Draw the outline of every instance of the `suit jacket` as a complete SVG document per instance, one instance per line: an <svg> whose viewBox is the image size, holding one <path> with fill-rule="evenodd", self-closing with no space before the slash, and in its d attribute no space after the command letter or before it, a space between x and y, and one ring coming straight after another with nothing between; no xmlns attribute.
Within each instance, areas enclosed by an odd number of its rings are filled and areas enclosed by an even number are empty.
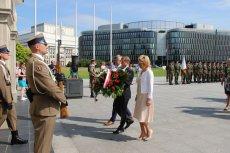
<svg viewBox="0 0 230 153"><path fill-rule="evenodd" d="M60 109L60 102L62 103L66 103L66 98L62 90L58 87L53 78L48 66L39 57L35 55L32 55L30 59L28 61L26 65L26 77L32 92L33 94L34 92L33 101L30 105L30 115L49 116L54 116L58 114ZM34 64L34 69L33 67ZM34 78L33 76L34 73Z"/></svg>
<svg viewBox="0 0 230 153"><path fill-rule="evenodd" d="M11 103L13 102L13 98L11 89L11 85L10 81L5 78L10 78L10 73L7 67L0 61L0 103Z"/></svg>
<svg viewBox="0 0 230 153"><path fill-rule="evenodd" d="M123 95L125 98L126 99L130 99L131 98L131 94L130 85L132 84L134 76L134 71L129 67L128 66L125 70L125 72L126 72L128 76L125 82L124 90Z"/></svg>

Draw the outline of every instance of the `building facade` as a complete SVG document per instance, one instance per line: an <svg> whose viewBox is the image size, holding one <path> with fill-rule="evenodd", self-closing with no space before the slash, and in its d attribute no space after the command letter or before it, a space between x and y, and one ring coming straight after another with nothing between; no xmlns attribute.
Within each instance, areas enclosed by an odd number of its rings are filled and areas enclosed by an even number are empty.
<svg viewBox="0 0 230 153"><path fill-rule="evenodd" d="M164 60L166 56L166 35L167 31L173 28L180 28L184 27L184 23L169 21L153 20L151 21L144 21L134 22L123 24L121 23L112 25L113 29L113 55L121 54L126 55L130 57L133 63L137 63L137 59L139 55L144 54L148 55L153 63ZM98 30L96 30L96 59L105 60L109 60L110 50L110 25L103 25L98 27ZM79 47L80 57L83 58L89 59L93 58L93 31L86 31L81 33L82 34L79 40Z"/></svg>
<svg viewBox="0 0 230 153"><path fill-rule="evenodd" d="M185 56L185 59L191 61L222 61L227 60L230 56L230 31L207 30L201 30L194 28L184 28L180 29L173 29L167 32L167 50L168 60L179 60L181 61L183 56Z"/></svg>
<svg viewBox="0 0 230 153"><path fill-rule="evenodd" d="M75 47L75 32L73 27L59 26L57 28L57 38L55 39L55 25L46 23L42 23L37 25L37 34L42 33L43 33L44 36L48 44L48 54L44 56L46 64L50 64L52 60L53 61L56 61L57 54L57 50L56 46L57 44L55 40L62 39L62 44L60 48L60 59L61 65L65 65L69 62L71 61L71 56L74 55L78 55L78 44L76 49ZM34 35L34 26L31 27L31 31L32 32L19 35L19 41L26 46L27 46L27 41L32 37L30 36Z"/></svg>
<svg viewBox="0 0 230 153"><path fill-rule="evenodd" d="M18 35L17 28L16 23L17 25L17 19L16 6L24 2L22 1L24 0L0 0L0 45L7 45L8 48L11 52L11 58L8 62L7 60L7 66L9 67L12 79L12 89L14 97L16 97L16 87L15 76L16 58L16 40Z"/></svg>
<svg viewBox="0 0 230 153"><path fill-rule="evenodd" d="M156 57L156 50L155 46L156 42L156 33L153 31L146 30L140 29L122 29L118 30L113 30L113 36L112 42L113 40L112 55L114 56L118 54L123 55L129 56L132 62L137 62L138 58L139 55L144 54L149 55L152 61L155 61ZM95 50L95 55L97 60L109 61L110 59L110 31L108 30L97 30L95 36L96 34L95 40L96 38L95 45L96 49ZM92 59L93 57L93 31L84 31L86 32L82 32L82 34L79 39L79 44L80 58L88 59Z"/></svg>

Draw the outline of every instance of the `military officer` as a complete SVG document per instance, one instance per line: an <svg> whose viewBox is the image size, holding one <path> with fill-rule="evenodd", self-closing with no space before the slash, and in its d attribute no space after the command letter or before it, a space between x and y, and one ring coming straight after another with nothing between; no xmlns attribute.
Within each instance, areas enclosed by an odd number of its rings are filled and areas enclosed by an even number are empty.
<svg viewBox="0 0 230 153"><path fill-rule="evenodd" d="M0 47L0 128L4 122L7 121L8 126L11 131L12 137L11 141L11 145L18 144L24 144L28 143L28 140L23 140L23 139L19 137L16 124L17 122L17 117L15 107L13 100L12 92L11 87L11 81L9 69L7 67L5 62L10 59L10 52L5 45L1 46Z"/></svg>
<svg viewBox="0 0 230 153"><path fill-rule="evenodd" d="M175 80L175 84L178 85L178 80L180 72L180 66L179 61L176 61L176 62L174 66L174 72Z"/></svg>
<svg viewBox="0 0 230 153"><path fill-rule="evenodd" d="M28 40L28 45L32 52L32 54L28 61L26 65L26 71L28 83L32 93L33 93L33 97L30 106L30 110L29 110L34 128L34 136L35 134L34 142L34 153L50 153L51 149L52 141L53 134L55 126L56 115L59 114L60 107L64 109L67 105L66 97L63 92L57 85L54 77L48 66L44 61L43 55L48 54L47 48L47 44L42 33Z"/></svg>
<svg viewBox="0 0 230 153"><path fill-rule="evenodd" d="M93 82L97 74L96 73L96 66L95 68L96 64L96 60L95 59L91 59L91 62L88 68L89 75L90 79L90 87L91 93L90 97L93 98L95 97L95 95L93 91Z"/></svg>

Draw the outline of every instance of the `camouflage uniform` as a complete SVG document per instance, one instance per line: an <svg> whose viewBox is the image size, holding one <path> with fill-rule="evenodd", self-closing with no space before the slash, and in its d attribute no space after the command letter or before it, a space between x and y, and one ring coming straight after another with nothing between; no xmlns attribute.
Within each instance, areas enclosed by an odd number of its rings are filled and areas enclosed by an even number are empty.
<svg viewBox="0 0 230 153"><path fill-rule="evenodd" d="M170 85L172 85L173 77L174 69L174 65L172 61L169 66L168 72L169 84Z"/></svg>
<svg viewBox="0 0 230 153"><path fill-rule="evenodd" d="M215 82L216 80L216 66L215 62L213 62L211 72L211 82Z"/></svg>
<svg viewBox="0 0 230 153"><path fill-rule="evenodd" d="M211 63L208 63L207 68L207 82L211 82L211 73L212 67Z"/></svg>
<svg viewBox="0 0 230 153"><path fill-rule="evenodd" d="M178 84L178 80L180 71L180 65L178 61L177 61L175 65L174 66L174 72L175 80L175 84Z"/></svg>
<svg viewBox="0 0 230 153"><path fill-rule="evenodd" d="M90 81L90 87L91 93L90 97L94 97L95 95L93 91L93 82L96 76L96 71L95 64L93 64L91 63L88 68L89 75Z"/></svg>
<svg viewBox="0 0 230 153"><path fill-rule="evenodd" d="M203 66L203 70L202 81L203 83L207 82L208 73L208 69L206 63L204 61Z"/></svg>
<svg viewBox="0 0 230 153"><path fill-rule="evenodd" d="M220 80L220 66L219 62L217 62L216 67L216 81L219 82Z"/></svg>
<svg viewBox="0 0 230 153"><path fill-rule="evenodd" d="M194 82L197 82L198 76L198 71L197 73L198 68L197 70L198 66L198 63L197 62L193 64L193 70L194 78Z"/></svg>
<svg viewBox="0 0 230 153"><path fill-rule="evenodd" d="M187 75L186 80L189 85L192 81L193 67L193 65L189 62L188 61L187 68Z"/></svg>
<svg viewBox="0 0 230 153"><path fill-rule="evenodd" d="M201 83L201 81L203 73L203 67L201 62L200 61L197 68L198 76L198 81L196 82Z"/></svg>

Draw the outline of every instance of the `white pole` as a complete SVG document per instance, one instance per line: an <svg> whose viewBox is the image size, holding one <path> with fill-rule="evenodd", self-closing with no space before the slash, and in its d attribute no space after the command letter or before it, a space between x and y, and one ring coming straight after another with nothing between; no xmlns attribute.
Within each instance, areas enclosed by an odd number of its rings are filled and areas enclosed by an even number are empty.
<svg viewBox="0 0 230 153"><path fill-rule="evenodd" d="M112 4L110 7L110 61L112 64L112 55L113 57L112 52Z"/></svg>
<svg viewBox="0 0 230 153"><path fill-rule="evenodd" d="M75 55L78 55L77 45L78 43L78 39L77 34L78 36L77 31L78 20L77 17L77 0L75 0Z"/></svg>
<svg viewBox="0 0 230 153"><path fill-rule="evenodd" d="M58 4L57 0L56 0L56 4L55 13L55 19L56 17L55 22L55 60L57 57L56 56L58 51L57 50L57 27L58 25L57 24L58 20L57 22L58 18L57 16L58 12Z"/></svg>
<svg viewBox="0 0 230 153"><path fill-rule="evenodd" d="M95 2L94 5L94 9L93 22L93 59L95 59L95 48L96 44L95 43L96 39L95 28Z"/></svg>
<svg viewBox="0 0 230 153"><path fill-rule="evenodd" d="M34 10L34 16L35 14L34 23L34 33L36 37L37 29L37 0L33 1L35 2L34 7L35 7Z"/></svg>

